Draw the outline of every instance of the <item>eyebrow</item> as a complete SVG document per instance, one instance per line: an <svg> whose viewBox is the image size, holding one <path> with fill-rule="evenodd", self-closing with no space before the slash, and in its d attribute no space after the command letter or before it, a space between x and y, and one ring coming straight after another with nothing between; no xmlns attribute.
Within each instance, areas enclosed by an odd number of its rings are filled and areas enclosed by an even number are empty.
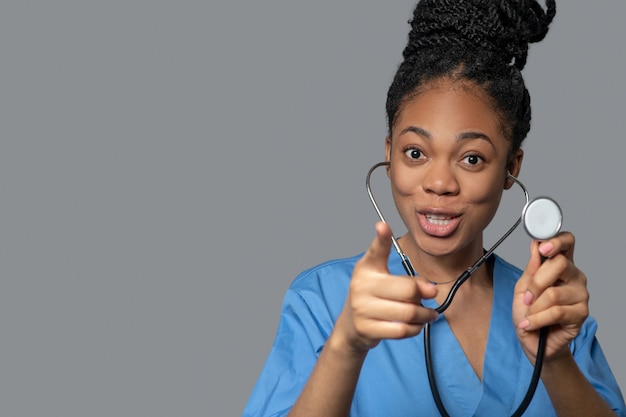
<svg viewBox="0 0 626 417"><path fill-rule="evenodd" d="M399 136L401 136L409 132L411 132L424 137L428 139L432 139L432 135L427 131L419 127L415 126L408 126L400 132Z"/></svg>
<svg viewBox="0 0 626 417"><path fill-rule="evenodd" d="M458 141L470 139L480 139L484 140L488 142L493 146L493 142L489 136L480 132L470 131L468 132L464 132L458 135L455 139ZM422 128L415 126L408 126L400 132L400 136L401 136L409 132L411 132L428 139L433 140L431 133Z"/></svg>

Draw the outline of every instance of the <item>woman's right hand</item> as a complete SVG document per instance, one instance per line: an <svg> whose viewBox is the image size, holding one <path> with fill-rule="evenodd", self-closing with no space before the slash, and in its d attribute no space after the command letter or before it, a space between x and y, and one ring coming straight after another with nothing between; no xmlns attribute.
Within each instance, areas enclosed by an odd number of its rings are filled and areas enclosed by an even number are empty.
<svg viewBox="0 0 626 417"><path fill-rule="evenodd" d="M337 343L355 352L364 352L375 346L383 339L401 339L417 335L426 323L437 319L435 310L423 307L420 300L436 297L438 287L422 278L391 275L387 267L391 244L391 231L388 225L379 221L376 225L376 236L365 254L356 264L352 276L349 290L344 307L335 325L331 338Z"/></svg>

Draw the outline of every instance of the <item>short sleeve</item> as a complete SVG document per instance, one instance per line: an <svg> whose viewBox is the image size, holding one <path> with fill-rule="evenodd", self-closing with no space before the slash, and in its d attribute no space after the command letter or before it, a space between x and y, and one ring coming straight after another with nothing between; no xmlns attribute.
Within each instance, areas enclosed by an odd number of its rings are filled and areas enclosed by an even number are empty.
<svg viewBox="0 0 626 417"><path fill-rule="evenodd" d="M287 414L298 397L308 378L317 360L318 355L328 336L324 330L320 328L311 310L297 290L289 289L284 297L279 324L275 340L260 376L254 388L243 414L244 417L266 417L283 416Z"/></svg>
<svg viewBox="0 0 626 417"><path fill-rule="evenodd" d="M596 337L597 322L590 316L583 325L578 336L571 344L571 349L574 357L580 369L592 385L604 400L608 403L618 416L622 417L626 417L626 408L622 394L611 370L607 360Z"/></svg>
<svg viewBox="0 0 626 417"><path fill-rule="evenodd" d="M319 355L331 332L335 322L341 311L347 294L352 271L357 260L361 255L355 257L330 261L305 271L296 278L287 291L283 300L279 324L275 340L260 376L255 386L243 413L243 417L273 417L286 415L298 398L316 363Z"/></svg>

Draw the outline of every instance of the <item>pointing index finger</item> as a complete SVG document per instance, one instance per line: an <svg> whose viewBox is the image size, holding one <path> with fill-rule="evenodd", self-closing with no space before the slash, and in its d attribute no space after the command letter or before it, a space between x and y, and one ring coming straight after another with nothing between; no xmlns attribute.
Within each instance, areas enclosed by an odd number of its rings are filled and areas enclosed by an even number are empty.
<svg viewBox="0 0 626 417"><path fill-rule="evenodd" d="M392 242L391 238L392 234L390 227L385 222L380 221L376 223L375 229L376 231L376 236L373 240L362 259L363 263L369 265L375 269L381 271L387 271L388 260Z"/></svg>

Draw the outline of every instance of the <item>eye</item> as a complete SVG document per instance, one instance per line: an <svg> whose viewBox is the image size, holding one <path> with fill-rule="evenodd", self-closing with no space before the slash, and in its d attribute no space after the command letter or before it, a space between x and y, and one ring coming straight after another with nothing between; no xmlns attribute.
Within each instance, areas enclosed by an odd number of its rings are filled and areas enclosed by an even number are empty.
<svg viewBox="0 0 626 417"><path fill-rule="evenodd" d="M403 154L404 153L406 157L412 160L418 160L423 158L424 156L422 152L419 148L413 147L408 147L404 149L403 150Z"/></svg>
<svg viewBox="0 0 626 417"><path fill-rule="evenodd" d="M475 154L471 154L464 157L462 161L466 164L470 166L475 166L483 162L483 158L480 156Z"/></svg>

